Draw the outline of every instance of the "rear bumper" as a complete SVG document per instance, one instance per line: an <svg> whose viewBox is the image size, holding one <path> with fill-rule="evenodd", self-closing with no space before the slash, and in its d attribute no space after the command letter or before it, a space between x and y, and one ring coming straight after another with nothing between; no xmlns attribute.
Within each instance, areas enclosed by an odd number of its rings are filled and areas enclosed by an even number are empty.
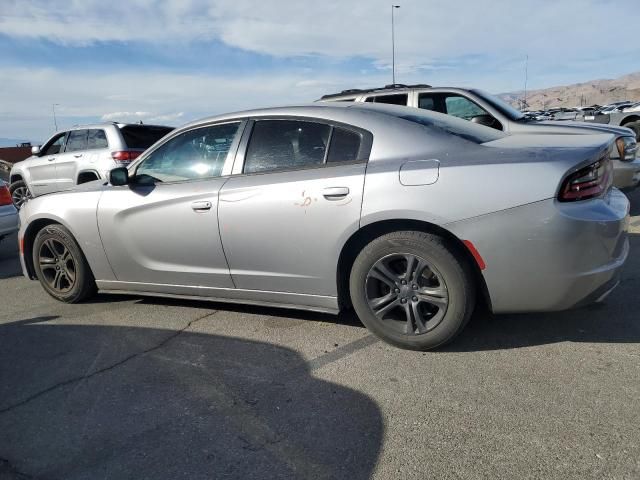
<svg viewBox="0 0 640 480"><path fill-rule="evenodd" d="M629 245L627 236L629 203L625 195L615 188L604 199L567 203L559 203L551 199L449 225L449 229L459 238L472 241L486 263L486 268L483 272L493 311L497 313L517 312L560 311L600 300L617 284L619 273L629 253Z"/></svg>
<svg viewBox="0 0 640 480"><path fill-rule="evenodd" d="M634 161L628 162L623 162L619 160L612 160L614 176L613 181L614 186L620 189L629 190L636 188L640 182L640 158L636 158Z"/></svg>

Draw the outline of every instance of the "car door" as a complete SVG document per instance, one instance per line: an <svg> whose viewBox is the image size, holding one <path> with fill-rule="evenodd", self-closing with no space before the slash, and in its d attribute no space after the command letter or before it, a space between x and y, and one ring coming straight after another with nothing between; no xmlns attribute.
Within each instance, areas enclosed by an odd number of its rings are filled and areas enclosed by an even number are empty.
<svg viewBox="0 0 640 480"><path fill-rule="evenodd" d="M56 172L55 166L57 158L63 149L67 131L56 135L49 140L42 148L37 157L32 157L28 162L28 186L34 196L40 195L57 191Z"/></svg>
<svg viewBox="0 0 640 480"><path fill-rule="evenodd" d="M250 138L244 140L234 167L234 174L225 184L220 193L219 216L222 241L235 285L238 289L336 296L336 269L340 250L347 238L358 229L366 165L371 146L372 134L352 127L335 125L319 121L294 119L260 119L253 122Z"/></svg>
<svg viewBox="0 0 640 480"><path fill-rule="evenodd" d="M186 130L171 137L148 154L130 168L131 181L128 185L110 188L103 193L98 206L98 224L105 251L116 278L121 284L117 287L136 290L199 295L201 287L215 288L233 288L219 234L217 212L219 191L227 178L223 173L224 165L237 149L238 139L244 123L237 121Z"/></svg>
<svg viewBox="0 0 640 480"><path fill-rule="evenodd" d="M87 149L87 145L88 129L80 129L78 130L71 130L68 135L64 152L60 153L57 158L55 163L56 169L56 181L58 190L66 190L72 188L76 182L78 164L82 161Z"/></svg>

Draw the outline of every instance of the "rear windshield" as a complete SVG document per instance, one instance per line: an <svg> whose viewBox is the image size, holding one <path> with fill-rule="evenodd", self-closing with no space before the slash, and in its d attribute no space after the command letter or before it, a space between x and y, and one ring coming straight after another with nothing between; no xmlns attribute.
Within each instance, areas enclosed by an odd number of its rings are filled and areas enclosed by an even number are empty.
<svg viewBox="0 0 640 480"><path fill-rule="evenodd" d="M160 126L138 125L128 125L121 128L121 132L127 147L131 149L146 149L152 145L161 138L173 130L173 128Z"/></svg>
<svg viewBox="0 0 640 480"><path fill-rule="evenodd" d="M449 134L457 136L469 141L479 144L499 139L506 135L502 132L486 126L476 124L469 121L451 117L442 120L434 115L423 115L409 114L407 115L396 115L400 118L432 128L442 130Z"/></svg>

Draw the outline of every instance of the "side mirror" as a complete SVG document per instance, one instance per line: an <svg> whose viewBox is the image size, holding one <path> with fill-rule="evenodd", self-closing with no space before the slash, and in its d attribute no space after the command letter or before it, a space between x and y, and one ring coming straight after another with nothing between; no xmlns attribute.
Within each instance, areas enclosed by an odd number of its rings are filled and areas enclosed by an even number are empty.
<svg viewBox="0 0 640 480"><path fill-rule="evenodd" d="M112 186L120 186L128 184L129 180L128 169L124 167L113 168L109 173L109 181Z"/></svg>
<svg viewBox="0 0 640 480"><path fill-rule="evenodd" d="M471 118L471 122L479 124L490 127L493 127L494 123L494 118L490 115L484 114L486 115L481 115L475 116Z"/></svg>
<svg viewBox="0 0 640 480"><path fill-rule="evenodd" d="M31 149L32 156L33 155L39 155L41 151L41 146L33 146Z"/></svg>

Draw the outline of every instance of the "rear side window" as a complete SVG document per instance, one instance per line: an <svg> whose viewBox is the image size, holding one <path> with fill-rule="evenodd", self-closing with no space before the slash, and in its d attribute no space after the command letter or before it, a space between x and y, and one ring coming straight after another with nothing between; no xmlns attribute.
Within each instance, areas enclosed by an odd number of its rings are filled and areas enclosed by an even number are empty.
<svg viewBox="0 0 640 480"><path fill-rule="evenodd" d="M172 128L159 126L135 125L126 125L120 129L127 148L134 149L146 149L173 130Z"/></svg>
<svg viewBox="0 0 640 480"><path fill-rule="evenodd" d="M327 158L327 163L346 162L357 160L361 142L361 135L352 131L337 127L335 127L331 136L331 141Z"/></svg>
<svg viewBox="0 0 640 480"><path fill-rule="evenodd" d="M419 104L419 108L429 110L435 111L436 109L435 100L433 95L427 94L420 94L418 100Z"/></svg>
<svg viewBox="0 0 640 480"><path fill-rule="evenodd" d="M366 102L382 103L387 104L399 105L406 106L408 101L408 94L403 94L381 95L378 96L370 97L366 98Z"/></svg>
<svg viewBox="0 0 640 480"><path fill-rule="evenodd" d="M87 138L88 130L75 130L70 132L66 143L65 152L71 152L85 150L87 149Z"/></svg>
<svg viewBox="0 0 640 480"><path fill-rule="evenodd" d="M87 149L101 149L108 148L108 144L105 132L101 129L89 129L88 132L87 145Z"/></svg>
<svg viewBox="0 0 640 480"><path fill-rule="evenodd" d="M323 164L331 127L325 124L304 121L288 120L261 120L255 122L248 147L244 167L244 173L251 173L317 165Z"/></svg>

